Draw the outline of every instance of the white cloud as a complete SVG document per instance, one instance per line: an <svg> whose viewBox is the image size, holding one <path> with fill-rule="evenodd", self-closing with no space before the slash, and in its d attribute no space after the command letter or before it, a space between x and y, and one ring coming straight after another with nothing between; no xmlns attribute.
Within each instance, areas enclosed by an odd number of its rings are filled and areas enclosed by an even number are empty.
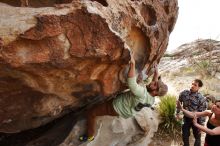
<svg viewBox="0 0 220 146"><path fill-rule="evenodd" d="M220 0L178 0L179 12L178 18L175 26L173 31L170 36L169 44L167 50L170 51L175 49L179 46L185 43L187 43L195 40L199 38L206 39L210 38L213 39L220 40L220 21L219 17L220 11Z"/></svg>

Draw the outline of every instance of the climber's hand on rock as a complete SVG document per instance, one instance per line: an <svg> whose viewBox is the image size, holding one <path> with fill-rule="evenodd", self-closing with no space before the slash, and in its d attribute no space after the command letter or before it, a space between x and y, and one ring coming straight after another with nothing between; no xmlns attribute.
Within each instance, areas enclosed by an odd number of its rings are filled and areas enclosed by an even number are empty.
<svg viewBox="0 0 220 146"><path fill-rule="evenodd" d="M131 50L130 57L131 55L130 63L135 64L134 54Z"/></svg>

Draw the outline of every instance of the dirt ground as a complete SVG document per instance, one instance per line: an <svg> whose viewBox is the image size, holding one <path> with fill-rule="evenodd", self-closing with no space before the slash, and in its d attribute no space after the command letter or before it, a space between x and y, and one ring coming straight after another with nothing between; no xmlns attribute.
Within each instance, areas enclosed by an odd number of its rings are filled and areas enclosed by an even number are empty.
<svg viewBox="0 0 220 146"><path fill-rule="evenodd" d="M169 135L159 135L157 132L153 138L153 141L148 145L151 146L183 146L182 138L180 137L178 137L178 138L174 140L175 139L171 139ZM203 132L202 131L201 141L201 145L203 146L204 144L205 137L205 133ZM193 146L194 144L194 138L192 133L191 132L190 139L190 146Z"/></svg>

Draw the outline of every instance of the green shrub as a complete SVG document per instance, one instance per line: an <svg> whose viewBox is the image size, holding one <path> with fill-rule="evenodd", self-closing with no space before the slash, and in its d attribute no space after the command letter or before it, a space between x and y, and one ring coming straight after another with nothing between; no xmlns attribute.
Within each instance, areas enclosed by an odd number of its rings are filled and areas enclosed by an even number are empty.
<svg viewBox="0 0 220 146"><path fill-rule="evenodd" d="M181 122L176 120L175 116L176 106L176 97L171 95L167 95L162 98L160 103L159 104L158 110L160 114L161 119L162 121L159 126L159 131L162 133L167 134L172 137L170 138L176 139L180 137L181 135Z"/></svg>
<svg viewBox="0 0 220 146"><path fill-rule="evenodd" d="M194 69L195 69L195 72L200 73L198 74L202 75L203 79L205 77L213 77L211 76L215 75L216 71L217 71L216 69L216 65L213 63L212 63L210 59L202 59L204 60L200 60L192 61Z"/></svg>
<svg viewBox="0 0 220 146"><path fill-rule="evenodd" d="M180 68L180 72L183 73L183 72L186 73L191 73L195 72L194 68L191 66L186 66L188 67L184 67Z"/></svg>
<svg viewBox="0 0 220 146"><path fill-rule="evenodd" d="M207 60L201 60L203 61L199 62L199 66L201 66L201 68L206 69L210 66L210 62Z"/></svg>
<svg viewBox="0 0 220 146"><path fill-rule="evenodd" d="M165 53L163 57L173 57L174 55L167 53Z"/></svg>

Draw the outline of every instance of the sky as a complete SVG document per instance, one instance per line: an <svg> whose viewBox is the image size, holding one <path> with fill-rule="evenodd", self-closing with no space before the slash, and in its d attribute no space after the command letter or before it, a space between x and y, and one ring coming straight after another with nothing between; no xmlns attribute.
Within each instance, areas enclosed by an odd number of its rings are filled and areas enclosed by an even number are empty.
<svg viewBox="0 0 220 146"><path fill-rule="evenodd" d="M220 40L220 0L178 0L179 13L178 16L176 24L175 24L173 32L170 35L169 42L167 50L169 52L175 49L181 45L185 43L188 43L193 41L197 39L211 39Z"/></svg>

